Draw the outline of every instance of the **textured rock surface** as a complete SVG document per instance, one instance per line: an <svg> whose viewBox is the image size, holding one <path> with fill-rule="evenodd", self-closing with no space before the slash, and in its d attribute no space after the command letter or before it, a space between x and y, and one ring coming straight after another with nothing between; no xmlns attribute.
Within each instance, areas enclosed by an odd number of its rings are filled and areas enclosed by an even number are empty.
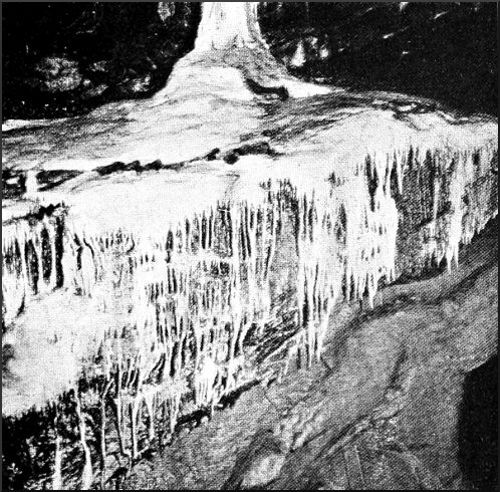
<svg viewBox="0 0 500 492"><path fill-rule="evenodd" d="M35 68L35 72L40 78L39 83L43 91L52 92L62 92L74 90L82 83L82 76L79 70L78 62L73 61L65 58L57 57L48 57L43 59ZM35 80L33 83L36 84Z"/></svg>

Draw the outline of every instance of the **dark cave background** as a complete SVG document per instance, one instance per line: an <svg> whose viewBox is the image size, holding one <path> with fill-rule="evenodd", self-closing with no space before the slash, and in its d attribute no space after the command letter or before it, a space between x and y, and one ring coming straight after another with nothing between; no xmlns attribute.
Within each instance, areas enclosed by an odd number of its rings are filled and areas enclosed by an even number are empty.
<svg viewBox="0 0 500 492"><path fill-rule="evenodd" d="M163 87L175 62L193 47L201 12L199 3L171 2L160 8L158 3L150 2L133 3L97 2L62 2L16 3L2 4L3 78L2 119L23 118L58 117L84 113L106 102L130 98L146 97Z"/></svg>
<svg viewBox="0 0 500 492"><path fill-rule="evenodd" d="M436 99L448 106L466 113L476 111L497 115L497 3L404 3L262 2L259 11L261 27L274 55L285 62L294 74L307 80L318 80L358 90L385 90L402 92ZM129 98L147 97L165 85L175 61L192 48L200 15L200 4L196 2L175 2L107 3L103 2L25 3L9 2L2 5L3 69L2 121L8 118L57 117L83 113L106 102ZM305 53L304 64L292 67L290 61L301 42Z"/></svg>
<svg viewBox="0 0 500 492"><path fill-rule="evenodd" d="M464 395L459 420L459 433L458 437L459 451L459 460L462 471L469 487L476 490L492 490L494 486L498 491L498 416L498 355L496 355L486 363L466 375L464 386Z"/></svg>

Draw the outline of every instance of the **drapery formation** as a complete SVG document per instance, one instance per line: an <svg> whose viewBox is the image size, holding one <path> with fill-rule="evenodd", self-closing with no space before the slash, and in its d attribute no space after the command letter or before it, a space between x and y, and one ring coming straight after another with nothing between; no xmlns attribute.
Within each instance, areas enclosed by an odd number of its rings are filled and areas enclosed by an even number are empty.
<svg viewBox="0 0 500 492"><path fill-rule="evenodd" d="M402 274L414 273L445 260L450 268L458 259L458 244L468 242L496 212L496 176L491 170L497 152L493 146L468 152L420 152L411 148L409 153L383 157L369 156L348 181L332 177L328 188L308 193L296 188L288 181L262 184L268 191L264 203L222 202L166 231L156 239L137 238L133 231L117 230L97 235L81 224L65 223L63 213L36 220L20 220L3 228L3 310L8 324L35 299L61 287L92 300L95 309L108 311L129 306L128 323L138 359L150 361L151 367L140 371L146 380L160 361L163 368L158 380L169 380L168 387L179 387L169 379L180 378L195 391L197 405L210 405L238 385L236 376L245 357L245 345L249 340L253 357L272 339L279 338L281 354L302 355L309 365L320 355L332 308L338 301L363 299L371 306L381 280L390 282ZM271 321L284 310L295 312L295 329L280 337ZM213 364L214 379L206 382L206 372L199 369L205 364ZM285 307L277 301L288 294L290 301ZM294 255L279 259L286 246ZM280 279L296 278L292 287ZM103 340L109 337L116 341L116 334L103 333ZM124 351L112 349L109 358ZM411 191L411 199L403 199Z"/></svg>

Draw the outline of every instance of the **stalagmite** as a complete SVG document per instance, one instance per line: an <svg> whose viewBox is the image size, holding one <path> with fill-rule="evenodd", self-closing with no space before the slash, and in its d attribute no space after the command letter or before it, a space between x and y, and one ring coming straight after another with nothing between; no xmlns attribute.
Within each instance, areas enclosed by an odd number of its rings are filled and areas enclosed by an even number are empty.
<svg viewBox="0 0 500 492"><path fill-rule="evenodd" d="M57 287L57 269L60 262L56 248L56 243L60 235L58 225L61 219L57 217L50 217L44 216L41 221L18 220L2 227L2 253L3 257L2 284L4 304L6 311L4 321L9 325L18 314L22 306L29 303L32 296L48 294ZM44 273L44 264L47 269Z"/></svg>
<svg viewBox="0 0 500 492"><path fill-rule="evenodd" d="M84 453L84 465L81 477L81 490L91 490L93 481L93 471L91 454L89 446L88 446L86 434L87 430L85 419L85 415L82 410L81 405L80 398L75 392L76 412L77 412L81 446Z"/></svg>
<svg viewBox="0 0 500 492"><path fill-rule="evenodd" d="M55 448L54 469L52 477L52 490L63 490L62 473L62 461L63 453L61 447L61 437L57 433L56 429Z"/></svg>
<svg viewBox="0 0 500 492"><path fill-rule="evenodd" d="M195 44L195 50L204 51L209 51L215 49L226 49L234 47L253 46L257 44L264 45L257 18L257 10L258 2L202 2L202 18L198 29L198 33Z"/></svg>
<svg viewBox="0 0 500 492"><path fill-rule="evenodd" d="M300 40L298 44L295 52L290 62L290 65L296 68L300 68L301 67L305 64L306 60L305 49L303 40Z"/></svg>
<svg viewBox="0 0 500 492"><path fill-rule="evenodd" d="M152 104L156 106L164 103L167 99L187 93L200 93L200 89L210 87L212 93L216 93L221 89L225 97L248 101L253 97L249 87L260 88L266 92L299 97L331 93L330 88L300 81L289 74L284 66L272 56L260 30L257 12L258 2L202 2L202 16L199 26L194 49L177 63L166 87L156 94ZM223 81L223 89L218 85ZM205 92L201 89L201 93L205 96Z"/></svg>

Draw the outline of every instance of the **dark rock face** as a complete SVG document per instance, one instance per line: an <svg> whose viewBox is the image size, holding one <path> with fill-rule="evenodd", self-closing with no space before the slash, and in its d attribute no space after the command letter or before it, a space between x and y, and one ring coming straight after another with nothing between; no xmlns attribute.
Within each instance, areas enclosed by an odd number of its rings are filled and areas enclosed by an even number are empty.
<svg viewBox="0 0 500 492"><path fill-rule="evenodd" d="M459 457L463 474L468 485L475 489L488 489L492 490L498 486L498 443L496 437L498 433L498 356L496 355L486 363L468 374L465 379L464 386L464 394L459 423Z"/></svg>
<svg viewBox="0 0 500 492"><path fill-rule="evenodd" d="M4 6L2 22L4 44L3 67L7 76L3 78L3 118L30 118L66 116L81 113L112 100L147 96L164 86L173 64L192 47L199 18L199 5L179 2L167 2L168 11L166 16L164 9L159 12L155 3L110 4L100 3L48 3L24 5L12 3Z"/></svg>
<svg viewBox="0 0 500 492"><path fill-rule="evenodd" d="M245 81L249 87L254 93L258 95L262 95L272 97L276 97L281 100L284 101L289 98L289 94L286 88L282 86L272 87L267 87L263 86L249 78Z"/></svg>
<svg viewBox="0 0 500 492"><path fill-rule="evenodd" d="M403 7L396 3L296 3L270 2L260 7L260 24L273 54L298 76L361 89L394 90L437 99L463 110L497 113L496 8L494 3L428 4L410 3ZM8 76L3 79L3 118L24 118L76 114L111 100L147 96L164 86L175 61L192 48L199 19L199 3L178 2L117 4L95 3L49 3L26 6L14 3L6 4L3 10L4 70ZM286 99L287 93L275 87L268 95ZM295 55L300 44L302 52L298 62Z"/></svg>
<svg viewBox="0 0 500 492"><path fill-rule="evenodd" d="M26 172L20 171L14 171L6 169L2 171L2 184L3 198L8 199L17 198L26 192ZM39 191L48 191L77 176L82 173L80 171L72 170L49 170L36 173L36 179L39 185Z"/></svg>
<svg viewBox="0 0 500 492"><path fill-rule="evenodd" d="M496 50L497 12L495 3L389 3L302 3L270 2L260 7L260 22L263 33L276 57L285 62L291 71L300 76L327 81L336 85L364 90L369 89L397 91L435 99L465 111L497 112L497 55Z"/></svg>

